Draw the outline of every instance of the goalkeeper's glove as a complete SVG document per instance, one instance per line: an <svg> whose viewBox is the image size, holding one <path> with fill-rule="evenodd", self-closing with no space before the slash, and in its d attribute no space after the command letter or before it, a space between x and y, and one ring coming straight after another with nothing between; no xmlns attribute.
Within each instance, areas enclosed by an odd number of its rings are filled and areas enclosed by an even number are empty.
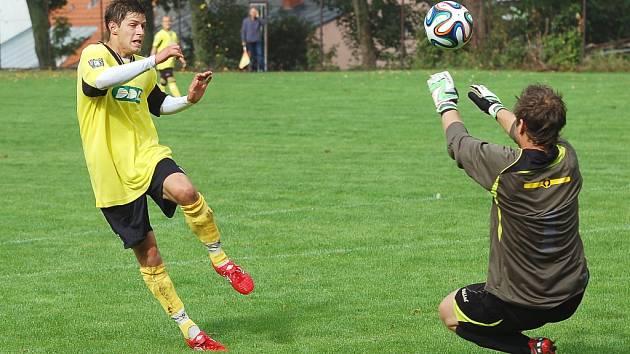
<svg viewBox="0 0 630 354"><path fill-rule="evenodd" d="M468 96L473 103L482 111L496 119L497 118L497 114L501 109L505 109L502 103L497 96L483 85L471 85L469 90Z"/></svg>
<svg viewBox="0 0 630 354"><path fill-rule="evenodd" d="M450 110L457 110L458 94L451 76L448 71L438 73L434 74L427 80L427 84L431 93L436 109L436 110L440 115Z"/></svg>

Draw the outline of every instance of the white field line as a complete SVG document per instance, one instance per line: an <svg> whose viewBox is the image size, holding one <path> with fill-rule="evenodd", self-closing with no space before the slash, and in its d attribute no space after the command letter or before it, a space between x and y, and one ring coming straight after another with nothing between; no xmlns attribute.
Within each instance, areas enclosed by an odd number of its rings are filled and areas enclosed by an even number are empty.
<svg viewBox="0 0 630 354"><path fill-rule="evenodd" d="M5 245L26 243L39 241L43 241L51 239L52 238L41 237L37 237L39 238L23 239L17 239L0 242L0 245Z"/></svg>
<svg viewBox="0 0 630 354"><path fill-rule="evenodd" d="M239 259L245 260L266 259L305 258L313 258L373 250L380 249L398 250L429 247L475 244L473 243L486 242L486 236L479 238L468 238L452 240L448 240L438 239L419 241L413 245L407 244L384 246L376 246L372 245L349 248L321 249L307 252L289 253L270 255L256 255L239 257ZM13 281L13 279L25 277L28 278L51 275L82 273L81 269L57 269L47 271L27 273L21 273L0 275L0 282L5 281ZM188 260L182 260L166 261L167 267L176 267L199 263L208 263L207 257L202 259ZM612 231L626 231L630 230L630 225L624 225L615 227L586 229L581 231L584 234ZM106 271L120 270L127 269L136 269L137 265L110 266L102 270Z"/></svg>
<svg viewBox="0 0 630 354"><path fill-rule="evenodd" d="M438 200L439 199L434 196L421 199L399 200L370 203L362 203L320 206L304 207L280 209L274 209L258 212L238 214L233 214L219 215L218 218L222 219L226 222L233 220L270 215L282 214L286 214L324 210L333 210L350 209L364 207L372 207L393 204L416 203L424 203ZM61 236L57 237L43 237L43 236L31 238L16 239L0 241L0 246L5 245L18 244L41 241L46 241L62 239L71 236L81 236L101 234L103 230L84 230L65 233ZM159 222L152 222L152 226L157 227L172 225L172 221L163 221ZM443 197L439 200L447 200L451 198ZM107 232L111 231L107 227Z"/></svg>
<svg viewBox="0 0 630 354"><path fill-rule="evenodd" d="M17 239L2 241L0 241L0 246L5 245L11 245L43 241L52 241L66 238L66 236L82 236L100 234L104 232L100 230L84 230L86 231L71 232L58 237L40 237L25 239ZM254 213L244 214L238 216L242 218L285 213L304 212L313 211L324 208L311 207L309 208L280 209ZM630 225L616 225L618 226L600 227L581 229L580 232L582 235L595 234L616 231L630 231ZM375 203L371 204L357 204L349 206L345 206L344 208L354 208L362 206L374 206L383 205L388 203ZM163 227L171 225L173 224L167 221L165 222L152 222L152 226ZM233 216L223 216L225 222L236 217ZM342 209L342 207L330 207L326 209Z"/></svg>
<svg viewBox="0 0 630 354"><path fill-rule="evenodd" d="M239 260L274 259L299 258L314 258L368 251L374 250L377 251L389 250L393 251L397 250L433 247L438 247L458 245L460 246L477 243L485 241L485 238L466 238L468 239L450 240L443 240L439 239L426 241L415 244L405 244L384 246L375 244L368 246L363 246L347 248L326 249L304 252L263 255L241 256ZM88 269L72 268L73 269L64 268L39 272L10 274L0 275L0 282L11 282L17 278L30 278L43 276L67 274L74 274L92 271ZM192 264L205 263L210 263L206 256L198 259L188 260L183 260L165 261L167 268L185 266ZM129 269L131 270L139 268L134 264L127 264L102 268L103 272Z"/></svg>

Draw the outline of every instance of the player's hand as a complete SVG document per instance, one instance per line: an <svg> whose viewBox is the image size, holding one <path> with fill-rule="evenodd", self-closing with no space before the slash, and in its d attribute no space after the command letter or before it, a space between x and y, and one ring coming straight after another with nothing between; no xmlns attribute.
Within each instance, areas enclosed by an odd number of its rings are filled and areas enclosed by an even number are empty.
<svg viewBox="0 0 630 354"><path fill-rule="evenodd" d="M494 93L489 90L483 85L471 85L469 90L468 96L473 103L482 111L496 119L497 118L497 114L500 110L505 108L500 100Z"/></svg>
<svg viewBox="0 0 630 354"><path fill-rule="evenodd" d="M185 61L184 56L181 50L181 47L177 44L172 44L157 53L155 56L156 65L164 62L168 59L172 57L176 57L181 62L185 65Z"/></svg>
<svg viewBox="0 0 630 354"><path fill-rule="evenodd" d="M458 93L455 87L453 79L448 71L438 73L434 74L427 80L427 84L431 93L434 103L436 107L436 111L440 114L450 110L457 110Z"/></svg>
<svg viewBox="0 0 630 354"><path fill-rule="evenodd" d="M205 93L207 87L211 81L213 75L212 71L208 70L208 71L201 73L197 73L193 79L192 83L190 85L187 98L190 103L196 103L201 100L201 99Z"/></svg>

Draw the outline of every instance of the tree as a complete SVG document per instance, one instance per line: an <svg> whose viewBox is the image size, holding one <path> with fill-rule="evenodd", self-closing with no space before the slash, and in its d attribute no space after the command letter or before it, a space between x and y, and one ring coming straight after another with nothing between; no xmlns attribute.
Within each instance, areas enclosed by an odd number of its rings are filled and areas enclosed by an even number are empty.
<svg viewBox="0 0 630 354"><path fill-rule="evenodd" d="M308 68L308 53L309 45L312 41L312 29L307 22L287 13L280 11L280 13L269 22L269 59L269 67L273 70L304 70Z"/></svg>
<svg viewBox="0 0 630 354"><path fill-rule="evenodd" d="M197 67L218 67L236 66L242 52L240 36L241 22L243 18L247 13L247 7L232 0L189 0L192 13L192 30L194 53L194 62Z"/></svg>
<svg viewBox="0 0 630 354"><path fill-rule="evenodd" d="M489 24L487 20L487 14L492 5L492 1L476 0L466 0L461 2L474 16L474 25L473 29L474 33L471 43L475 50L482 51L487 38L488 28Z"/></svg>
<svg viewBox="0 0 630 354"><path fill-rule="evenodd" d="M35 48L39 63L39 67L43 69L51 69L55 67L55 63L49 35L50 25L49 19L50 1L48 0L27 0L27 4L32 25L32 30L34 38Z"/></svg>
<svg viewBox="0 0 630 354"><path fill-rule="evenodd" d="M355 18L357 31L359 51L361 55L361 66L365 69L371 69L376 67L377 56L372 33L372 25L369 19L369 8L367 0L352 0L352 2Z"/></svg>
<svg viewBox="0 0 630 354"><path fill-rule="evenodd" d="M208 67L211 49L210 48L210 44L208 40L210 30L209 26L210 24L206 22L206 15L208 4L203 0L189 0L192 16L192 24L191 28L192 32L194 52L194 67Z"/></svg>
<svg viewBox="0 0 630 354"><path fill-rule="evenodd" d="M55 22L51 32L51 47L53 54L53 58L56 60L66 56L72 55L80 47L83 42L89 38L89 36L74 38L70 37L71 26L66 17L60 16L55 18Z"/></svg>
<svg viewBox="0 0 630 354"><path fill-rule="evenodd" d="M339 9L344 15L338 19L339 23L345 27L346 31L345 36L349 43L364 57L363 53L366 45L372 47L367 49L368 53L367 58L370 62L372 53L376 60L383 60L392 63L398 63L400 58L403 54L401 46L401 12L405 14L402 28L406 36L407 34L414 36L418 28L422 28L422 18L414 5L418 0L405 1L404 10L401 11L401 0L395 0L325 0L330 9ZM366 27L369 22L369 31L359 31L360 25L364 24L365 18ZM371 36L371 41L366 39Z"/></svg>

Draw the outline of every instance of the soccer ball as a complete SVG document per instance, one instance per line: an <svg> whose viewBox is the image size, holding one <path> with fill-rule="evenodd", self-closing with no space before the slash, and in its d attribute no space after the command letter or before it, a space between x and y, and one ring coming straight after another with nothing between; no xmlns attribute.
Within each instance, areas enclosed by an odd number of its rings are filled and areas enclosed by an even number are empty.
<svg viewBox="0 0 630 354"><path fill-rule="evenodd" d="M443 1L434 5L428 12L424 21L424 25L428 39L435 46L447 49L459 49L469 42L472 36L473 24L473 20L468 10L460 4L454 1Z"/></svg>

